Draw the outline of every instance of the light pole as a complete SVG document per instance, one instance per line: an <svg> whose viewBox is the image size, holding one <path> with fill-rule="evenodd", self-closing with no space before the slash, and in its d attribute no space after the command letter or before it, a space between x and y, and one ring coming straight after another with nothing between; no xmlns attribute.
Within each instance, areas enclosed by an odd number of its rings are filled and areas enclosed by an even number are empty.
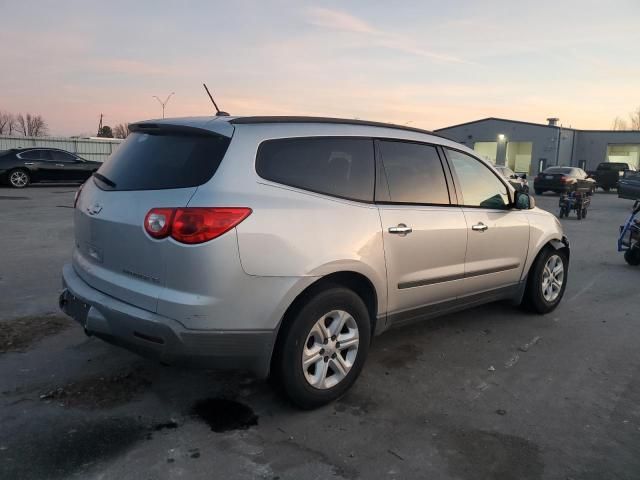
<svg viewBox="0 0 640 480"><path fill-rule="evenodd" d="M172 93L168 95L164 102L158 97L156 96L152 96L161 104L162 108L162 117L164 120L165 116L165 108L170 99L175 93L176 92L170 92Z"/></svg>

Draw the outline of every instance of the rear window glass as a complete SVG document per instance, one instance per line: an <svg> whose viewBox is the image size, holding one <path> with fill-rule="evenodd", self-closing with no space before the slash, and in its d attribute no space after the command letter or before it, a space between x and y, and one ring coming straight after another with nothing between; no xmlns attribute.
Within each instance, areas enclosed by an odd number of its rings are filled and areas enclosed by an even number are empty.
<svg viewBox="0 0 640 480"><path fill-rule="evenodd" d="M99 175L116 185L97 179L100 188L115 190L149 190L183 188L198 186L212 178L225 154L230 142L229 138L217 135L195 135L180 133L150 133L135 132L130 135L98 170Z"/></svg>
<svg viewBox="0 0 640 480"><path fill-rule="evenodd" d="M310 138L276 139L263 142L259 148L256 166L257 172L262 178L287 185L311 191L361 201L373 201L374 183L374 159L373 140L365 138L314 137Z"/></svg>
<svg viewBox="0 0 640 480"><path fill-rule="evenodd" d="M542 173L555 174L563 174L568 175L572 173L572 168L554 167L550 167L552 168L548 168Z"/></svg>

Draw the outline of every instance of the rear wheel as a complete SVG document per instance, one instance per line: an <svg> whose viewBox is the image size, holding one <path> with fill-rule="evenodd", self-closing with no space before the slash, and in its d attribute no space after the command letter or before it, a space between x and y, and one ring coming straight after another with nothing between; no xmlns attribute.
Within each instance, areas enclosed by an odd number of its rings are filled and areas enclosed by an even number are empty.
<svg viewBox="0 0 640 480"><path fill-rule="evenodd" d="M9 183L12 187L17 188L24 188L29 185L30 181L30 176L28 171L21 169L16 169L9 172L8 177Z"/></svg>
<svg viewBox="0 0 640 480"><path fill-rule="evenodd" d="M542 314L548 313L554 310L560 302L564 294L567 279L568 267L568 258L563 250L558 250L548 247L543 250L538 256L529 272L528 279L522 306L528 310Z"/></svg>
<svg viewBox="0 0 640 480"><path fill-rule="evenodd" d="M640 247L638 244L634 244L630 249L625 251L624 258L627 263L632 266L636 266L640 265Z"/></svg>
<svg viewBox="0 0 640 480"><path fill-rule="evenodd" d="M338 286L319 292L310 298L287 320L273 365L275 378L285 395L298 407L308 409L319 407L340 397L350 388L357 378L365 362L370 341L370 322L368 310L362 299L351 290Z"/></svg>

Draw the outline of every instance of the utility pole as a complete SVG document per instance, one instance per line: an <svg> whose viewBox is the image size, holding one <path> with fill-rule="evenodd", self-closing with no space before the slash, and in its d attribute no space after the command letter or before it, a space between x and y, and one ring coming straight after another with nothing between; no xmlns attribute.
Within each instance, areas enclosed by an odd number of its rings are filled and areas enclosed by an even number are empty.
<svg viewBox="0 0 640 480"><path fill-rule="evenodd" d="M158 97L156 96L152 96L161 104L162 108L162 117L164 120L165 116L165 108L170 99L175 93L176 92L171 92L164 101L164 102Z"/></svg>
<svg viewBox="0 0 640 480"><path fill-rule="evenodd" d="M103 125L103 115L101 112L100 117L98 129L97 136L100 136L102 131Z"/></svg>

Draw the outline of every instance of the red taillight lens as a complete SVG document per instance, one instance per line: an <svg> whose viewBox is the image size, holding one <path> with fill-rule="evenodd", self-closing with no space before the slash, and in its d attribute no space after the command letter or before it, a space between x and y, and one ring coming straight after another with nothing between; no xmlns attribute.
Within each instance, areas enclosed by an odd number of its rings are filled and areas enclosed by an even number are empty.
<svg viewBox="0 0 640 480"><path fill-rule="evenodd" d="M172 222L174 214L174 209L168 208L154 208L147 213L144 223L144 227L147 233L152 237L158 239L164 238L170 235Z"/></svg>
<svg viewBox="0 0 640 480"><path fill-rule="evenodd" d="M145 216L145 229L150 236L158 239L170 236L177 241L186 244L196 244L205 242L218 237L236 226L252 213L251 208L237 207L221 207L217 208L199 207L179 208L174 209L162 208L153 209Z"/></svg>
<svg viewBox="0 0 640 480"><path fill-rule="evenodd" d="M570 180L569 179L567 176L563 176L560 178L560 182L562 183L566 183Z"/></svg>
<svg viewBox="0 0 640 480"><path fill-rule="evenodd" d="M252 210L248 208L185 208L181 209L176 209L171 235L175 240L182 243L193 244L202 243L218 237L237 225L250 215Z"/></svg>

